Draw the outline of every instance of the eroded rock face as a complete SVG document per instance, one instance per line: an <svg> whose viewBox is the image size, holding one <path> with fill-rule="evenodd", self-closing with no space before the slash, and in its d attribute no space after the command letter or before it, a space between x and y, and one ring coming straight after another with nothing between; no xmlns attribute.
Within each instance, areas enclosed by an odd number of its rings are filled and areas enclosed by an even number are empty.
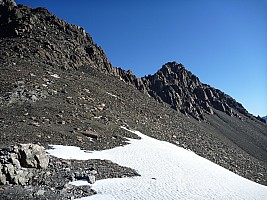
<svg viewBox="0 0 267 200"><path fill-rule="evenodd" d="M26 185L29 180L33 177L34 170L39 169L46 169L49 163L49 159L45 151L44 147L40 146L36 144L20 144L5 148L0 149L0 184L13 184Z"/></svg>
<svg viewBox="0 0 267 200"><path fill-rule="evenodd" d="M214 114L214 109L224 112L229 115L239 117L238 113L244 114L250 117L252 117L241 104L237 102L232 98L219 90L212 87L208 85L201 83L198 78L189 71L185 69L184 65L173 62L169 62L162 66L162 67L158 72L153 75L146 76L139 79L129 72L126 72L120 69L118 69L115 71L123 80L132 84L138 89L143 92L153 97L160 102L164 102L171 105L171 107L187 115L191 115L198 120L205 120L204 113L209 114Z"/></svg>
<svg viewBox="0 0 267 200"><path fill-rule="evenodd" d="M17 5L16 4L13 0L0 0L0 16L6 15L9 11L13 10Z"/></svg>
<svg viewBox="0 0 267 200"><path fill-rule="evenodd" d="M66 23L65 21L61 20L44 8L31 8L26 6L18 5L12 0L2 0L0 3L0 38L10 38L9 43L4 45L10 47L0 51L0 57L6 60L11 57L19 57L28 60L39 60L39 62L66 69L78 69L80 66L85 65L93 66L105 72L112 72L112 67L101 47L97 46L93 41L90 35L82 28L78 26Z"/></svg>

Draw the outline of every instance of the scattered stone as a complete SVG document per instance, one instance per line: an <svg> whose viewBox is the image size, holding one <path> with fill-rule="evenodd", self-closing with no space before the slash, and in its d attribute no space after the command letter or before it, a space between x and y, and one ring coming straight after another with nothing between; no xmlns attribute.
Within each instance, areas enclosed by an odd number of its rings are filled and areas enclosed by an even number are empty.
<svg viewBox="0 0 267 200"><path fill-rule="evenodd" d="M98 106L97 107L98 110L101 111L105 108L106 105L103 103Z"/></svg>
<svg viewBox="0 0 267 200"><path fill-rule="evenodd" d="M95 131L89 130L85 130L87 131L82 131L81 133L86 136L89 137L96 139L99 137L98 133Z"/></svg>
<svg viewBox="0 0 267 200"><path fill-rule="evenodd" d="M48 165L49 161L49 159L47 155L46 156L45 148L36 144L19 144L17 148L16 146L13 148L17 149L19 157L19 161L23 167L30 168L37 168L46 169Z"/></svg>
<svg viewBox="0 0 267 200"><path fill-rule="evenodd" d="M30 123L30 124L36 127L39 127L40 126L39 122L34 122L36 121Z"/></svg>
<svg viewBox="0 0 267 200"><path fill-rule="evenodd" d="M45 194L45 190L41 189L42 190L38 190L35 194L37 196L43 196Z"/></svg>
<svg viewBox="0 0 267 200"><path fill-rule="evenodd" d="M96 182L96 177L95 176L90 174L90 176L89 174L87 178L88 182L88 183L93 184Z"/></svg>

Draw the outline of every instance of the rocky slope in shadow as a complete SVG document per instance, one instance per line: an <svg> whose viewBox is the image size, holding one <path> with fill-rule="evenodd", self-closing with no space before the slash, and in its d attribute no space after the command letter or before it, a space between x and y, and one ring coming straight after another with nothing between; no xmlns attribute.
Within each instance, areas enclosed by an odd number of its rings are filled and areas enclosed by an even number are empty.
<svg viewBox="0 0 267 200"><path fill-rule="evenodd" d="M53 15L43 8L34 9L24 6L17 6L9 0L1 1L0 12L0 83L1 87L0 94L0 146L3 147L17 143L32 143L42 145L46 147L50 144L74 145L90 150L105 149L127 144L127 137L137 137L123 130L119 126L127 126L159 139L164 140L191 150L204 157L246 178L267 185L267 180L267 129L266 125L251 115L237 102L222 92L200 82L196 76L189 72L180 64L174 62L165 64L155 75L138 79L131 72L113 67L106 57L102 49L95 44L89 34L79 27L69 24ZM127 169L119 168L107 162L89 161L99 173L97 179L135 174ZM48 187L57 187L49 185L47 180L54 179L51 177L43 182ZM58 168L62 167L66 161L54 161L61 163ZM61 191L64 187L59 187L54 191ZM51 169L54 175L56 171Z"/></svg>

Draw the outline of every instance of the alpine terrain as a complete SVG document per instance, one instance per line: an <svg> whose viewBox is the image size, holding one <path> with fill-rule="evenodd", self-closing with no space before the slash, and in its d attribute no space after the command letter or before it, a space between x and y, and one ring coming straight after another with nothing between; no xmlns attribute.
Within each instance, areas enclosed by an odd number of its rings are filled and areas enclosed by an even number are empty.
<svg viewBox="0 0 267 200"><path fill-rule="evenodd" d="M137 78L133 73L114 66L110 63L102 48L96 45L90 35L82 28L63 21L44 8L32 8L22 5L18 5L12 0L0 0L0 183L0 199L52 199L97 198L101 194L106 194L98 199L148 199L148 195L153 199L201 199L222 198L227 194L229 199L264 199L267 195L267 124L262 118L253 116L238 102L227 94L200 81L198 77L186 69L184 65L174 62L165 63L154 75ZM80 157L77 148L85 150ZM87 184L77 184L78 180ZM131 189L123 188L128 185ZM134 192L137 196L131 196Z"/></svg>

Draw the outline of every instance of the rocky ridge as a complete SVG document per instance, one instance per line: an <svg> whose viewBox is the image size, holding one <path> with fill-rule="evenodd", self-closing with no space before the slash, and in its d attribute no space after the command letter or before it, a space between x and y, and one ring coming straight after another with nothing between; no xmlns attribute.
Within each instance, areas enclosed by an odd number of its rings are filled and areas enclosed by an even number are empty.
<svg viewBox="0 0 267 200"><path fill-rule="evenodd" d="M107 58L102 48L96 45L89 34L82 28L78 26L69 24L50 13L44 8L37 8L35 9L20 5L17 6L12 0L4 0L1 6L1 18L0 29L1 27L0 37L8 39L8 45L1 45L0 58L7 61L15 57L19 57L30 62L35 59L42 63L67 70L76 69L85 65L94 67L103 72L117 76L126 82L133 84L137 89L161 102L169 104L172 108L185 114L189 114L198 120L205 120L204 114L213 114L215 109L224 112L230 116L241 118L240 113L255 119L259 119L248 113L246 109L232 98L219 90L200 82L198 78L190 72L181 64L174 62L166 63L158 72L153 75L138 78L130 71L126 71L120 68L113 67ZM14 39L21 41L13 46ZM53 36L49 33L54 32ZM37 94L41 96L44 94Z"/></svg>
<svg viewBox="0 0 267 200"><path fill-rule="evenodd" d="M16 143L34 143L49 148L49 144L75 145L88 150L100 150L127 144L127 138L136 138L136 136L122 131L119 127L124 126L138 130L160 140L164 140L193 151L202 156L246 178L262 184L267 184L266 165L267 151L266 126L262 123L249 115L242 114L243 107L239 106L240 112L237 111L238 104L233 103L235 108L230 107L231 111L216 109L216 100L220 101L225 108L225 104L230 105L231 99L227 101L228 96L200 82L197 77L188 72L181 64L174 63L167 63L154 75L141 78L136 78L132 72L112 67L101 48L94 44L92 38L79 27L67 23L53 15L43 8L35 9L20 5L16 6L13 1L5 0L0 2L1 15L0 20L0 87L0 147L12 146ZM108 161L91 160L82 162L58 159L49 156L49 163L46 171L50 172L52 176L44 176L37 173L34 181L29 180L25 186L11 184L0 186L1 194L0 198L6 199L20 193L22 198L26 191L30 199L64 199L85 196L94 193L88 188L78 188L69 186L68 182L82 177L85 178L91 170L96 171L95 179L138 175L131 169L126 169ZM208 123L200 123L189 116L202 120L206 119ZM209 98L208 90L212 92L214 98ZM187 113L188 117L177 110ZM203 105L207 103L207 110Z"/></svg>
<svg viewBox="0 0 267 200"><path fill-rule="evenodd" d="M102 71L112 71L112 67L101 48L94 43L90 35L82 28L78 26L69 24L49 12L44 8L32 8L21 5L17 5L13 0L3 0L0 5L1 16L0 17L0 29L1 27L0 37L8 39L7 43L13 47L9 50L5 49L3 45L0 53L1 59L9 60L15 57L20 57L27 61L36 60L54 67L58 67L66 70L71 69L76 69L83 65L92 65ZM15 45L11 45L15 38L21 41ZM53 36L49 33L53 32ZM9 45L5 44L6 48Z"/></svg>
<svg viewBox="0 0 267 200"><path fill-rule="evenodd" d="M170 105L174 109L183 113L187 115L188 114L192 116L198 120L205 120L204 113L209 114L214 114L214 109L221 111L225 113L230 116L234 116L241 119L241 116L237 113L241 113L253 119L253 115L249 114L243 106L228 95L219 90L207 85L200 82L198 77L192 74L190 71L186 70L184 66L175 62L170 62L163 65L161 69L153 75L146 76L141 78L137 78L130 72L121 71L120 75L127 82L129 82L135 85L137 89L151 96L160 102L164 102Z"/></svg>

